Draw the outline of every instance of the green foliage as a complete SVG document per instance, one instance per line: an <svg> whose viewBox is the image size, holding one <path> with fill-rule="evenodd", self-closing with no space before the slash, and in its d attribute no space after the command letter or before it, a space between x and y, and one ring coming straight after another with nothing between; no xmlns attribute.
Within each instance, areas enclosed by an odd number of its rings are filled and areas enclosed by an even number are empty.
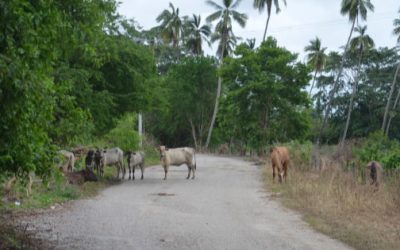
<svg viewBox="0 0 400 250"><path fill-rule="evenodd" d="M47 46L54 41L55 37L48 29L56 29L53 21L58 19L57 14L47 0L33 3L22 1L14 1L9 3L0 3L0 92L0 171L17 173L26 176L29 171L36 171L41 174L47 174L46 167L51 163L52 153L49 147L50 141L47 132L50 128L50 123L53 119L52 115L55 105L55 101L53 97L54 87L51 79L48 75L51 69L50 65L55 53Z"/></svg>
<svg viewBox="0 0 400 250"><path fill-rule="evenodd" d="M258 150L274 141L287 141L295 139L303 139L307 137L311 122L310 110L308 110L309 102L307 94L304 90L309 80L309 70L306 65L296 62L297 56L283 48L278 47L275 39L269 38L259 49L251 50L247 45L241 45L235 50L236 58L226 58L221 73L227 88L226 94L221 104L220 116L217 122L225 134L226 142L233 138L238 139Z"/></svg>
<svg viewBox="0 0 400 250"><path fill-rule="evenodd" d="M400 143L396 140L391 140L381 131L376 131L378 132L371 133L363 144L361 148L355 150L356 154L364 166L368 161L377 161L382 163L385 169L394 169L400 167Z"/></svg>
<svg viewBox="0 0 400 250"><path fill-rule="evenodd" d="M125 152L129 150L137 150L139 145L139 136L135 129L137 122L137 114L131 113L122 117L117 123L116 127L109 131L97 144L102 144L97 146L108 147L119 147Z"/></svg>
<svg viewBox="0 0 400 250"><path fill-rule="evenodd" d="M158 91L155 91L155 98L164 104L158 106L157 110L154 110L146 115L147 131L151 133L156 137L160 139L161 143L171 146L191 145L196 144L199 146L203 145L209 125L215 98L215 92L217 80L216 73L216 59L208 57L195 56L186 58L179 63L172 66L165 78L158 79ZM196 142L193 137L193 128L196 135Z"/></svg>
<svg viewBox="0 0 400 250"><path fill-rule="evenodd" d="M384 111L391 85L400 57L397 49L383 48L369 50L368 53L363 54L363 59L361 63L361 69L362 73L359 79L357 91L354 100L354 104L348 134L350 138L359 138L366 137L371 133L381 128ZM340 80L339 88L332 101L332 114L328 121L328 130L322 142L336 143L343 131L346 119L353 81L352 78L343 76ZM337 53L331 53L328 57L327 63L322 75L317 77L316 84L318 91L313 97L316 104L316 118L320 117L323 109L326 105L328 100L328 93L332 86L340 65L340 55ZM350 51L344 63L344 71L349 75L357 75L358 66L358 53L355 51ZM400 117L394 109L392 116L394 115L389 133L390 138L400 138Z"/></svg>
<svg viewBox="0 0 400 250"><path fill-rule="evenodd" d="M116 13L116 2L112 0L86 1L77 0L69 1L55 1L51 0L35 1L16 0L9 2L0 2L0 166L0 172L11 174L16 173L22 177L33 171L45 178L50 176L54 153L58 147L69 147L91 141L93 134L102 134L114 127L117 120L127 112L149 109L151 94L150 85L146 85L146 80L154 75L156 69L151 50L129 39L132 35L131 24L120 19ZM125 30L128 34L120 34L118 26L123 22Z"/></svg>
<svg viewBox="0 0 400 250"><path fill-rule="evenodd" d="M302 170L310 169L311 167L311 163L310 165L311 160L313 145L310 141L307 141L303 142L295 140L284 145L288 147L290 154L291 161L294 168Z"/></svg>

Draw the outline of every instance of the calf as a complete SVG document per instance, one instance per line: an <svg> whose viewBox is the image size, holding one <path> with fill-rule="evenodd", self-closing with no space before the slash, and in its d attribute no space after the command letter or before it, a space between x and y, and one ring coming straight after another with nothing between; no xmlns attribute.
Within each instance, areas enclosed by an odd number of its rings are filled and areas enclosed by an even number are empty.
<svg viewBox="0 0 400 250"><path fill-rule="evenodd" d="M69 184L81 185L82 184L85 182L91 181L94 182L98 181L97 177L96 176L92 171L91 169L87 168L82 170L66 174L68 181Z"/></svg>
<svg viewBox="0 0 400 250"><path fill-rule="evenodd" d="M192 171L193 174L192 179L195 179L196 164L195 155L195 151L193 148L187 147L180 148L168 149L164 146L160 146L160 155L161 163L164 169L165 173L164 181L165 179L166 181L169 167L169 166L173 165L174 166L179 166L183 164L186 164L188 168L188 174L187 179L189 179Z"/></svg>
<svg viewBox="0 0 400 250"><path fill-rule="evenodd" d="M72 172L74 170L75 158L74 154L71 152L65 150L61 150L57 152L62 155L66 160L66 162L60 167L63 171L64 173L68 172Z"/></svg>
<svg viewBox="0 0 400 250"><path fill-rule="evenodd" d="M122 179L124 179L126 171L123 164L123 151L119 148L112 148L110 149L106 149L102 150L98 149L96 150L94 158L95 162L95 166L97 169L97 174L101 176L104 176L104 169L108 164L108 166L115 165L117 169L117 174L116 178L119 178L120 174L120 170L123 174Z"/></svg>
<svg viewBox="0 0 400 250"><path fill-rule="evenodd" d="M131 167L132 169L132 180L136 179L135 178L135 167L139 166L141 170L141 179L143 179L144 168L144 164L145 156L144 152L133 152L129 151L128 154L128 161L129 175L129 179L131 179Z"/></svg>
<svg viewBox="0 0 400 250"><path fill-rule="evenodd" d="M275 182L276 171L277 169L279 180L281 183L283 178L284 179L286 183L286 179L288 168L288 166L290 162L290 158L289 156L288 149L285 147L274 147L270 149L272 166L273 170L273 182Z"/></svg>

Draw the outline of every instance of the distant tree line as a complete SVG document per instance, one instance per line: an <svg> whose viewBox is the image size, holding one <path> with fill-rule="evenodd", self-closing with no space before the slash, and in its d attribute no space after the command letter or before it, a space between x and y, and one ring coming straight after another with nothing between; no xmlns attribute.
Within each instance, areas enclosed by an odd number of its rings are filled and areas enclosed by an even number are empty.
<svg viewBox="0 0 400 250"><path fill-rule="evenodd" d="M48 174L56 149L88 143L108 133L121 135L121 129L112 130L118 124L119 128L129 128L124 122L135 121L131 114L141 112L144 116L145 132L159 143L174 146L190 145L199 148L214 148L226 142L235 147L261 152L270 144L294 140L324 143L339 143L351 138L365 137L377 130L381 130L393 139L400 139L400 120L398 114L400 94L398 80L400 57L397 48L376 48L362 21L366 21L368 11L374 11L370 0L342 0L342 14L349 17L352 26L344 51L327 51L319 37L305 46L308 62L301 62L296 54L279 45L279 41L266 35L273 7L278 13L287 1L254 1L254 7L267 13L267 20L263 41L257 47L254 38L245 42L234 33L233 23L245 28L248 16L240 11L241 0L205 1L213 11L207 18L196 14L184 15L171 3L162 13L153 13L158 26L145 30L133 19L127 19L117 14L117 3L113 0L32 1L14 0L0 3L0 171L23 174L33 171L44 176ZM204 46L216 45L216 56L204 56ZM400 17L394 21L394 32L399 38Z"/></svg>

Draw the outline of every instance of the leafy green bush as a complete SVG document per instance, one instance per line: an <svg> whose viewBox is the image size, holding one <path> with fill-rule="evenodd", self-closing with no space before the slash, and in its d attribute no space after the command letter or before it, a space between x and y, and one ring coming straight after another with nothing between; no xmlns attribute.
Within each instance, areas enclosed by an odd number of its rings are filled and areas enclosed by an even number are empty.
<svg viewBox="0 0 400 250"><path fill-rule="evenodd" d="M117 123L117 126L114 128L96 143L97 146L106 147L119 147L124 151L133 150L137 150L139 147L139 136L135 129L137 121L137 114L133 113L129 113L121 118Z"/></svg>
<svg viewBox="0 0 400 250"><path fill-rule="evenodd" d="M396 140L391 140L380 131L376 131L378 132L371 133L361 147L361 148L354 150L361 163L364 165L368 162L373 160L381 162L383 165L384 169L394 169L400 167L400 143Z"/></svg>
<svg viewBox="0 0 400 250"><path fill-rule="evenodd" d="M306 169L310 167L311 158L312 152L312 147L313 147L312 143L308 141L306 142L300 142L296 140L284 145L288 147L292 163L298 169Z"/></svg>

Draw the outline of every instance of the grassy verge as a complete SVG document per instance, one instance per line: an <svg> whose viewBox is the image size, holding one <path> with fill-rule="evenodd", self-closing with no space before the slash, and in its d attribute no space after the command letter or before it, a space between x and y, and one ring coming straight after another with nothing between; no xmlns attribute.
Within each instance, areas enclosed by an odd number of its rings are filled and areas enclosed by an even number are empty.
<svg viewBox="0 0 400 250"><path fill-rule="evenodd" d="M288 180L286 184L272 183L272 167L268 161L264 175L267 188L278 195L285 206L292 208L303 214L305 219L313 228L342 241L357 249L399 249L400 243L400 180L393 180L382 185L378 191L369 185L355 179L351 172L346 172L332 163L323 171L313 170L300 163L301 159L297 157L299 153L292 149L293 155L293 166L289 169Z"/></svg>

